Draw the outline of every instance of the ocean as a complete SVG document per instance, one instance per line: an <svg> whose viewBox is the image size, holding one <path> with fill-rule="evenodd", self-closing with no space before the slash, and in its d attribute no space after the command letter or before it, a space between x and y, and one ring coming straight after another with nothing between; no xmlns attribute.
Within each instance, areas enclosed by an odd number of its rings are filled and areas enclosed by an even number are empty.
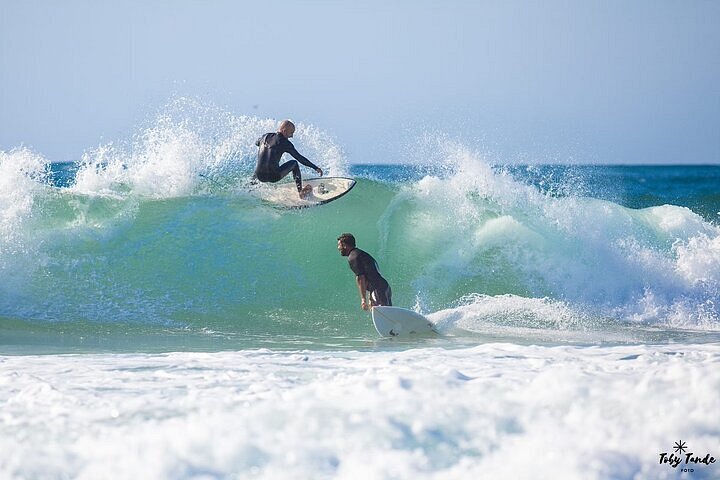
<svg viewBox="0 0 720 480"><path fill-rule="evenodd" d="M25 146L0 152L0 475L10 479L58 478L399 479L539 478L572 479L720 478L720 333L720 166L503 165L445 135L420 137L404 158L382 158L371 164L354 164L331 137L315 126L299 124L294 144L331 176L351 176L359 182L350 194L330 204L302 210L280 210L247 193L257 137L274 129L276 121L227 115L181 118L168 111L128 141L92 147L78 161L53 162ZM352 272L335 248L338 234L352 231L360 247L373 255L392 286L394 304L419 311L437 324L438 336L407 339L380 339L360 304Z"/></svg>

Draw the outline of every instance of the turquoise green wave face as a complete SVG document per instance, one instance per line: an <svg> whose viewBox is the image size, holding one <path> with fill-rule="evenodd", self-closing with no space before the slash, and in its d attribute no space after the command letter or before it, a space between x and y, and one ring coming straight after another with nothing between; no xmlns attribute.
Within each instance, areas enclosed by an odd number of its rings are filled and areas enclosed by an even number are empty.
<svg viewBox="0 0 720 480"><path fill-rule="evenodd" d="M668 205L634 210L610 202L581 197L554 197L500 174L471 175L467 172L443 178L428 176L416 181L399 183L361 178L350 195L330 204L301 211L278 210L246 193L241 184L220 188L199 181L191 195L159 199L130 194L90 195L49 187L35 195L32 214L23 219L21 232L4 245L3 266L2 313L9 318L42 322L83 323L153 329L182 328L264 335L282 334L361 335L371 331L361 311L353 274L335 247L341 232L353 232L362 248L374 255L393 288L395 304L430 312L454 308L476 309L484 297L545 298L562 305L562 311L539 312L529 324L526 308L493 313L498 324L557 329L556 317L577 314L571 323L582 329L608 320L712 328L717 322L718 284L715 247L719 229L686 208Z"/></svg>

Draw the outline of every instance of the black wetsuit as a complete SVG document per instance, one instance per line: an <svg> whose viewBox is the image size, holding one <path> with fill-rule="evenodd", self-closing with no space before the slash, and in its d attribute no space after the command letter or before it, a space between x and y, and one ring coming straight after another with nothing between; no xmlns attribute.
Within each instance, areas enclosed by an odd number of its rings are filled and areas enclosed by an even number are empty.
<svg viewBox="0 0 720 480"><path fill-rule="evenodd" d="M257 139L256 144L259 148L254 177L263 182L276 182L285 177L291 171L299 192L302 187L302 182L299 165L296 160L291 160L281 165L279 163L283 154L288 153L304 165L316 170L319 168L306 158L297 152L294 146L286 137L279 133L268 133Z"/></svg>
<svg viewBox="0 0 720 480"><path fill-rule="evenodd" d="M391 297L391 289L387 281L381 276L376 262L374 258L366 252L355 247L348 255L348 260L350 268L358 277L364 274L366 282L366 290L371 293L372 298L374 298L376 305L388 306L392 306Z"/></svg>

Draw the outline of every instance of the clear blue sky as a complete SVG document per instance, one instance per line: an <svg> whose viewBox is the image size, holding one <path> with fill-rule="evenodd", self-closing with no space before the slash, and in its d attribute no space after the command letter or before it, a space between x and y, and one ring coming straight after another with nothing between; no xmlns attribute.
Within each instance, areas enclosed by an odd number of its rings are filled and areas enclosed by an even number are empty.
<svg viewBox="0 0 720 480"><path fill-rule="evenodd" d="M110 141L127 139L174 96L194 96L235 114L309 122L332 135L354 164L396 162L422 132L445 132L472 147L492 151L491 161L630 163L720 163L720 1L594 1L300 1L70 1L0 0L0 151L24 144L53 161L77 160L85 150Z"/></svg>

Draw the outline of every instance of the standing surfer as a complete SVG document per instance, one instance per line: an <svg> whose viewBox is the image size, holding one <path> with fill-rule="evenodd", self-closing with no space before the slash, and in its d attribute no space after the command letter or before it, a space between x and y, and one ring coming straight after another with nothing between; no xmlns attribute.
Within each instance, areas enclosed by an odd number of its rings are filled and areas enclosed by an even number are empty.
<svg viewBox="0 0 720 480"><path fill-rule="evenodd" d="M392 292L388 283L382 276L379 271L377 263L371 255L364 251L356 247L356 241L354 237L351 233L343 233L338 238L338 243L337 247L341 255L348 257L348 262L351 269L355 274L359 293L361 298L361 309L366 310L373 306L392 306L391 297ZM370 304L368 304L367 297L368 291L370 294Z"/></svg>
<svg viewBox="0 0 720 480"><path fill-rule="evenodd" d="M289 140L295 132L295 125L289 120L283 120L276 133L268 133L259 138L255 143L259 148L254 178L262 182L277 182L292 172L293 176L300 198L306 198L312 191L312 185L303 185L298 161L304 165L315 170L322 177L323 171L309 160L300 154ZM281 157L284 153L288 153L296 159L280 164Z"/></svg>

